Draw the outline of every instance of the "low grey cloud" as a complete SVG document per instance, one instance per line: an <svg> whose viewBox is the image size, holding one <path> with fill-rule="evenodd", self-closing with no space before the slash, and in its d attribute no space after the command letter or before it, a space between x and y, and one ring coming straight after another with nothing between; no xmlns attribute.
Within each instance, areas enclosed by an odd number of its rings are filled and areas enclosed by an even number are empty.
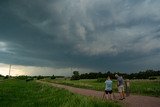
<svg viewBox="0 0 160 107"><path fill-rule="evenodd" d="M98 71L103 71L106 69L116 71L136 71L142 69L159 69L158 64L159 66L160 61L156 59L159 58L160 52L160 13L159 0L95 0L36 0L32 1L26 0L2 0L0 3L0 49L1 63L11 63L19 65L46 66L58 68L64 68L73 66L81 68L92 69Z"/></svg>

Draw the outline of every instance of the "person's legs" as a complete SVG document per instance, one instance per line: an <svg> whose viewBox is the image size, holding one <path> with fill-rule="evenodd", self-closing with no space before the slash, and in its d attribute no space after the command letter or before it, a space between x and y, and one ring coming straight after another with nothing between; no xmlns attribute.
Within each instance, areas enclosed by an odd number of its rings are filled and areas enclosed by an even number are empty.
<svg viewBox="0 0 160 107"><path fill-rule="evenodd" d="M113 100L113 94L111 92L110 97L110 99Z"/></svg>
<svg viewBox="0 0 160 107"><path fill-rule="evenodd" d="M127 98L130 94L130 90L129 87L126 87L126 96Z"/></svg>
<svg viewBox="0 0 160 107"><path fill-rule="evenodd" d="M123 97L122 92L119 92L120 96L120 100L124 98Z"/></svg>
<svg viewBox="0 0 160 107"><path fill-rule="evenodd" d="M125 93L126 92L122 91L122 98L125 99Z"/></svg>
<svg viewBox="0 0 160 107"><path fill-rule="evenodd" d="M112 99L113 101L112 89L109 93L111 101Z"/></svg>
<svg viewBox="0 0 160 107"><path fill-rule="evenodd" d="M130 87L128 87L128 96L130 96Z"/></svg>
<svg viewBox="0 0 160 107"><path fill-rule="evenodd" d="M118 88L119 96L120 98L118 99L122 99L122 90L120 86Z"/></svg>
<svg viewBox="0 0 160 107"><path fill-rule="evenodd" d="M106 97L104 98L108 100L109 98L109 91L105 90L105 92L103 96L103 98Z"/></svg>
<svg viewBox="0 0 160 107"><path fill-rule="evenodd" d="M122 86L120 86L118 87L120 99L121 100L125 99L124 87Z"/></svg>
<svg viewBox="0 0 160 107"><path fill-rule="evenodd" d="M125 99L125 95L124 86L121 86L122 90L122 98Z"/></svg>
<svg viewBox="0 0 160 107"><path fill-rule="evenodd" d="M110 99L110 91L107 91L107 100Z"/></svg>

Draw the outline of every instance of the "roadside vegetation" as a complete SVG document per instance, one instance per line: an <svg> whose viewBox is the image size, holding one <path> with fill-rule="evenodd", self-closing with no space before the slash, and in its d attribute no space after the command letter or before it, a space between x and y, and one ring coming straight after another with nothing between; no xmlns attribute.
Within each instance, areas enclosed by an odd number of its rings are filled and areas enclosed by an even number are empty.
<svg viewBox="0 0 160 107"><path fill-rule="evenodd" d="M160 80L156 79L158 80L148 80L150 79L141 80L135 79L137 80L130 80L130 84L131 94L135 94L142 95L151 96L160 97ZM47 79L42 80L45 81L61 84L77 87L82 88L86 88L100 91L104 91L105 87L105 85L103 81L98 81L98 79L89 79L73 80L67 79L61 78L63 79L57 79L53 80L49 79L45 78ZM117 81L115 80L113 80L113 90L114 92L118 92L116 84L117 84Z"/></svg>
<svg viewBox="0 0 160 107"><path fill-rule="evenodd" d="M113 92L118 92L117 87L117 81L115 77L115 74L117 74L121 76L123 76L124 80L126 79L130 79L130 92L133 94L144 95L149 96L153 96L160 97L160 71L148 70L144 71L140 71L139 73L125 74L127 73L113 73L109 71L106 73L100 73L102 72L96 73L91 73L79 74L79 72L77 71L73 71L73 74L71 78L57 78L53 80L54 79L46 78L42 80L45 81L61 84L77 87L82 88L86 88L100 91L104 91L105 87L105 85L104 83L107 77L110 76L113 82Z"/></svg>
<svg viewBox="0 0 160 107"><path fill-rule="evenodd" d="M108 101L103 101L93 98L80 95L74 94L68 91L50 86L45 84L38 83L33 80L33 81L26 82L25 80L11 78L9 79L1 80L0 85L0 103L1 107L121 107L120 103Z"/></svg>

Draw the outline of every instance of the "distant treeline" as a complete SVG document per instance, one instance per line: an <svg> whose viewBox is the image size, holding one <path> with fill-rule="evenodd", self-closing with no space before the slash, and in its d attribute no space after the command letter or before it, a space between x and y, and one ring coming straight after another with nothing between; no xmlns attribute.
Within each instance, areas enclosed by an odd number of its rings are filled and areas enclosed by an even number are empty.
<svg viewBox="0 0 160 107"><path fill-rule="evenodd" d="M73 76L72 74L71 80L87 79L91 79L106 78L109 76L111 77L109 78L116 79L115 76L115 74L117 74L121 76L125 79L155 79L159 78L155 76L159 76L160 78L160 70L156 71L152 70L147 70L145 71L141 71L137 73L133 73L129 74L125 73L115 72L113 73L109 71L106 73L100 73L102 72L94 73L93 72L89 73L79 74L79 71L73 71ZM58 78L65 78L65 76L53 76L55 75L49 76L40 76L42 75L36 76L32 76L22 75L20 76L16 76L13 78L22 79L20 80L25 80L30 79L28 80L38 79L38 80L40 79L49 78L53 79ZM7 79L9 78L8 74L7 76L4 76L0 74L0 77L4 77L2 78Z"/></svg>
<svg viewBox="0 0 160 107"><path fill-rule="evenodd" d="M102 72L96 73L90 73L80 74L79 77L81 79L92 79L103 78L107 78L109 75L112 79L116 79L115 76L115 74L117 74L121 76L123 76L123 78L128 79L156 79L155 75L156 76L160 76L160 71L159 70L157 71L151 70L147 70L145 71L141 71L138 73L130 73L132 74L123 73L115 72L113 73L109 71L106 73L100 73Z"/></svg>
<svg viewBox="0 0 160 107"><path fill-rule="evenodd" d="M17 79L29 81L36 79L38 80L46 78L54 79L57 78L66 78L63 76L53 76L55 75L49 76L41 76L43 75L35 76L29 76L25 75L15 76L10 76L8 75L4 76L0 74L0 77L4 79L14 78Z"/></svg>

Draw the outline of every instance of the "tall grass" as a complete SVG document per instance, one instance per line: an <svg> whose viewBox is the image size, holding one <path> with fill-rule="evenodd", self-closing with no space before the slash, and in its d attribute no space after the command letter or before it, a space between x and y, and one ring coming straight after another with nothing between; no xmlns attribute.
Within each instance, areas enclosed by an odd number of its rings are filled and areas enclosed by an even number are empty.
<svg viewBox="0 0 160 107"><path fill-rule="evenodd" d="M17 80L11 79L13 80L9 80L1 81L0 84L0 106L3 107L120 107L120 104L113 102L109 102L101 101L97 99L83 96L74 94L68 91L61 89L52 87L48 85L40 84L42 83L30 82L26 82L22 80Z"/></svg>
<svg viewBox="0 0 160 107"><path fill-rule="evenodd" d="M131 92L135 94L147 95L152 96L160 97L160 81L158 80L137 80L135 81L131 81Z"/></svg>
<svg viewBox="0 0 160 107"><path fill-rule="evenodd" d="M140 95L144 95L153 96L160 97L160 80L131 80L130 85L130 87L131 93ZM46 81L62 84L68 85L76 87L85 88L96 90L103 91L105 89L105 85L104 82L97 82L97 80L95 79L87 79L74 81L61 79L49 80L51 79L47 79L44 81ZM113 90L114 92L118 92L116 84L117 84L117 81L115 80L113 80Z"/></svg>

